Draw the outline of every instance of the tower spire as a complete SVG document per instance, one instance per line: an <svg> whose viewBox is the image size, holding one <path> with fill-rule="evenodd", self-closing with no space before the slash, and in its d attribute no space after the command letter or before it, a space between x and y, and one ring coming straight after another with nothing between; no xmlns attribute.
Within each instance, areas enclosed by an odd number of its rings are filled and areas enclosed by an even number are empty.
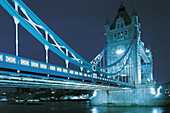
<svg viewBox="0 0 170 113"><path fill-rule="evenodd" d="M133 9L132 16L137 16L136 10L135 9L135 5L134 0L132 0L133 5Z"/></svg>
<svg viewBox="0 0 170 113"><path fill-rule="evenodd" d="M123 0L121 0L121 2L120 6L123 7Z"/></svg>
<svg viewBox="0 0 170 113"><path fill-rule="evenodd" d="M108 18L107 16L105 23L105 25L110 25L110 23Z"/></svg>
<svg viewBox="0 0 170 113"><path fill-rule="evenodd" d="M133 9L135 9L134 6L135 8L134 4L134 0L132 0L133 5Z"/></svg>

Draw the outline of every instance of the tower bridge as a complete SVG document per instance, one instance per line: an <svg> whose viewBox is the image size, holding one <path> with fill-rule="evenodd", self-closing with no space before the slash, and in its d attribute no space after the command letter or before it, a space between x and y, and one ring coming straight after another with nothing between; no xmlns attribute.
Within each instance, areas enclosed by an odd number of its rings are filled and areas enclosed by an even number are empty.
<svg viewBox="0 0 170 113"><path fill-rule="evenodd" d="M133 11L132 16L129 16L124 6L121 4L116 17L111 25L108 19L107 19L104 27L105 31L106 47L90 62L88 62L79 55L72 49L41 20L20 0L1 0L0 4L13 18L16 30L15 36L16 40L16 54L12 55L0 52L0 87L27 87L31 88L35 87L44 88L72 89L95 90L97 91L97 95L91 99L91 104L96 105L105 105L109 104L121 106L121 105L125 106L140 105L146 106L153 105L161 105L162 103L156 101L160 98L155 97L156 93L156 85L153 79L153 66L152 53L150 48L145 48L144 44L141 40L140 24L138 20L138 16L134 8ZM36 39L44 46L45 53L45 57L46 61L42 62L26 58L20 57L18 43L19 45L19 37L18 32L20 24L26 30ZM49 51L51 51L60 57L65 61L65 67L54 65L49 63ZM78 67L79 70L70 69L69 65L70 63ZM165 102L162 99L161 102Z"/></svg>

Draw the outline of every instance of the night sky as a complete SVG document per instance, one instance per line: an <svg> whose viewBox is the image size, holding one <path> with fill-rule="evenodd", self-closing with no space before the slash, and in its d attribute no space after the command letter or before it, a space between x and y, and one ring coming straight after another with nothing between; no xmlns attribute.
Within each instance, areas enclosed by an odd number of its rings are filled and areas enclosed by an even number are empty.
<svg viewBox="0 0 170 113"><path fill-rule="evenodd" d="M66 43L81 56L86 60L90 62L104 47L105 42L104 33L104 27L105 21L108 16L110 23L112 23L116 15L121 3L121 0L22 0L34 13ZM170 21L170 0L135 0L135 9L138 14L141 25L141 37L146 47L150 46L153 53L154 63L154 78L160 83L164 83L170 81L170 59L169 61L170 53L170 45ZM15 54L15 26L13 22L13 18L0 6L0 52L4 52L10 54ZM31 35L24 29L20 25L19 30L19 56L33 59L45 62L45 53L44 46L41 44ZM51 64L56 64L64 67L64 61L59 58L50 51L50 57L49 59ZM128 12L131 17L132 11L132 0L123 0L123 4Z"/></svg>

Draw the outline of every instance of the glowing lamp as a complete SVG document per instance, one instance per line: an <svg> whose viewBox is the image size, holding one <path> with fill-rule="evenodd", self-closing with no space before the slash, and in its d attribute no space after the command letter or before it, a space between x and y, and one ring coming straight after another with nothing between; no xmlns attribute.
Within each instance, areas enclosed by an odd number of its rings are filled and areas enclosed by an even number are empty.
<svg viewBox="0 0 170 113"><path fill-rule="evenodd" d="M117 49L116 54L120 54L124 53L124 50L120 50L122 49L118 50Z"/></svg>
<svg viewBox="0 0 170 113"><path fill-rule="evenodd" d="M147 48L145 52L148 53L151 51L148 49Z"/></svg>
<svg viewBox="0 0 170 113"><path fill-rule="evenodd" d="M127 76L129 75L122 74L118 76L123 76L121 77L126 76Z"/></svg>
<svg viewBox="0 0 170 113"><path fill-rule="evenodd" d="M123 45L121 45L117 47L116 54L121 54L125 52L125 49Z"/></svg>

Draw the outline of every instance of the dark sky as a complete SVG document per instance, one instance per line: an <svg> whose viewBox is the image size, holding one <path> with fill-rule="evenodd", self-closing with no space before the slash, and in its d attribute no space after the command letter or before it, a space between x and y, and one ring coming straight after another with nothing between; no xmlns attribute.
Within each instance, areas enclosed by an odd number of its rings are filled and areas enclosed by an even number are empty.
<svg viewBox="0 0 170 113"><path fill-rule="evenodd" d="M90 62L104 47L104 25L107 16L112 24L117 13L121 0L22 0L43 22L50 28L63 40L74 50L85 59ZM169 58L170 54L170 45L170 21L170 0L135 0L136 13L138 13L141 25L141 37L146 46L150 45L153 53L154 61L154 78L160 83L164 83L170 81L170 62ZM15 28L12 17L0 6L0 52L3 52L11 54L15 54ZM44 47L32 36L24 29L20 25L19 38L19 43L20 48L19 55L23 57L29 58L41 61L45 61L45 54ZM59 65L63 66L64 62L51 52L50 53L50 63ZM128 12L130 16L132 12L132 0L122 0Z"/></svg>

